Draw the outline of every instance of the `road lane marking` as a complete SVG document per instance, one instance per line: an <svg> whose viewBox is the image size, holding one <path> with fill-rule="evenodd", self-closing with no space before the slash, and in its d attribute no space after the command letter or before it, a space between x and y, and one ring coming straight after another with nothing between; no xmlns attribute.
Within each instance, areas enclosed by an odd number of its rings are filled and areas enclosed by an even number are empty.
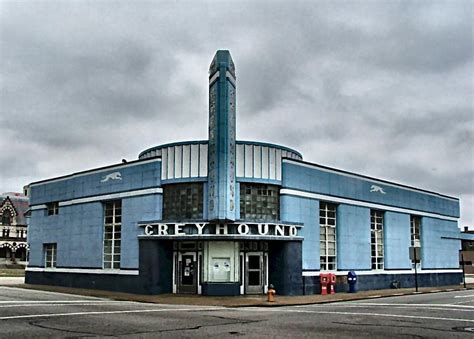
<svg viewBox="0 0 474 339"><path fill-rule="evenodd" d="M453 303L455 305L469 303L474 303L474 300L466 300L468 301L464 301Z"/></svg>
<svg viewBox="0 0 474 339"><path fill-rule="evenodd" d="M197 311L208 311L225 310L229 309L222 307L210 307L208 308L189 308L167 309L155 309L133 310L109 311L100 311L78 312L65 313L43 314L20 315L14 316L10 316L0 317L0 321L1 320L26 319L35 318L56 317L69 316L94 315L115 314L125 314L142 313L165 312L174 312Z"/></svg>
<svg viewBox="0 0 474 339"><path fill-rule="evenodd" d="M377 313L355 312L346 312L324 311L318 311L298 310L292 309L294 310L282 309L268 309L262 308L258 309L246 308L247 311L254 311L261 312L264 310L271 312L277 312L300 313L329 314L339 315L372 316L376 317L399 318L415 319L438 320L446 321L463 322L474 323L474 320L468 319L445 318L441 317L417 316L404 315L386 314Z"/></svg>
<svg viewBox="0 0 474 339"><path fill-rule="evenodd" d="M77 303L97 303L110 302L114 300L22 300L15 300L13 301L0 301L0 304L21 304L28 303L32 304L49 303L53 304L56 303L72 303L70 304ZM121 302L119 301L113 301L116 302ZM123 301L126 302L128 301Z"/></svg>
<svg viewBox="0 0 474 339"><path fill-rule="evenodd" d="M465 298L474 297L474 293L473 295L466 295L454 296L454 298Z"/></svg>
<svg viewBox="0 0 474 339"><path fill-rule="evenodd" d="M105 305L109 305L127 303L127 302L116 301L112 301L96 302L90 301L92 302L82 303L83 302L73 304L69 303L26 303L7 305L0 305L0 308L26 307L34 307L39 306L44 307L48 307L53 306L51 307L68 306L90 306Z"/></svg>
<svg viewBox="0 0 474 339"><path fill-rule="evenodd" d="M341 304L339 305L299 305L293 307L300 308L309 307L332 308L336 307L337 308L365 308L370 305L371 306L375 305L380 306L380 304L370 304L366 305L352 304ZM429 307L423 307L423 309L440 310L449 310L461 312L474 312L474 309L470 309L460 308L459 305L453 305L446 305L452 307L445 307L437 306L431 307L431 305L425 305ZM394 305L388 306L394 309L414 309L420 307L414 307L407 305L398 305ZM381 307L389 307L383 305Z"/></svg>
<svg viewBox="0 0 474 339"><path fill-rule="evenodd" d="M369 306L405 306L426 307L446 307L465 308L474 309L474 306L463 305L451 304L410 304L388 303L373 303L355 302L357 303L338 304L337 306L356 305ZM330 305L332 306L336 306L336 305Z"/></svg>
<svg viewBox="0 0 474 339"><path fill-rule="evenodd" d="M49 291L38 290L25 288L21 288L6 286L0 286L0 289L4 289L13 290L19 291L23 293L29 292L33 292L37 293L46 294L58 295L67 296L74 298L80 297L86 299L107 299L107 298L88 296L84 296L76 294L65 293Z"/></svg>

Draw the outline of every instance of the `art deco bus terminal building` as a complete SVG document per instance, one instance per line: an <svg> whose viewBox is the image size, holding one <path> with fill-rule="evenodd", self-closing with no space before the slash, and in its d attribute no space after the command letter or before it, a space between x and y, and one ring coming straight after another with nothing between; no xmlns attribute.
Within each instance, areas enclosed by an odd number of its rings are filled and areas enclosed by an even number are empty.
<svg viewBox="0 0 474 339"><path fill-rule="evenodd" d="M218 51L211 64L209 75L209 140L172 143L147 149L140 154L138 160L33 183L28 186L31 212L28 237L30 252L26 283L102 289L146 294L187 293L210 295L262 294L273 283L278 294L293 295L319 293L319 276L321 272L333 272L338 276L336 291L346 290L345 277L349 271L356 271L359 290L389 288L395 280L403 287L414 286L414 262L410 259L409 248L417 245L421 254L418 271L420 286L459 284L463 275L459 267L460 232L458 228L459 200L445 195L306 162L298 151L280 145L236 140L236 86L235 67L228 51Z"/></svg>

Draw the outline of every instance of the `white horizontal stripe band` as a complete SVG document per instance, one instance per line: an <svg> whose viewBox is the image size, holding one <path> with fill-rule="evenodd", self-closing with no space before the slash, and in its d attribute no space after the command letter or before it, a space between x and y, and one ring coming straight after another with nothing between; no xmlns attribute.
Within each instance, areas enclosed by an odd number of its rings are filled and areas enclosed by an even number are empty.
<svg viewBox="0 0 474 339"><path fill-rule="evenodd" d="M116 170L145 164L155 162L161 162L161 158L157 158L155 159L146 160L142 161L138 161L131 163L125 163L122 165L118 165L107 168L105 168L94 170L87 171L83 173L72 174L60 178L41 181L41 182L29 184L29 188L34 186L47 184L79 177L96 173L107 172L115 171Z"/></svg>
<svg viewBox="0 0 474 339"><path fill-rule="evenodd" d="M410 209L396 207L380 204L364 202L351 199L335 197L333 196L314 193L302 191L291 189L281 189L280 192L281 195L289 195L301 197L318 200L322 200L326 201L358 206L383 210L408 214L413 214L421 216L429 217L447 220L452 221L456 221L459 219L455 217L450 217L439 214L426 212Z"/></svg>
<svg viewBox="0 0 474 339"><path fill-rule="evenodd" d="M31 267L27 267L24 271L35 272L61 273L73 273L96 274L104 274L127 275L139 275L139 270L122 270L100 269L93 269L71 268L51 268Z"/></svg>
<svg viewBox="0 0 474 339"><path fill-rule="evenodd" d="M397 188L411 191L423 194L431 195L436 197L446 199L457 202L459 201L458 199L445 196L434 192L430 192L426 191L395 184L396 183L390 183L382 181L375 179L366 178L362 176L355 174L344 173L336 170L332 170L327 168L323 168L315 164L311 164L303 163L297 160L285 158L286 159L281 160L286 163L291 163L300 166L313 169L317 169L324 172L333 173L339 175L353 178L365 181L369 183L378 183L378 184Z"/></svg>
<svg viewBox="0 0 474 339"><path fill-rule="evenodd" d="M357 276L374 275L379 275L402 274L415 274L415 269L409 269L407 270L386 270L380 271L376 270L372 271L354 271ZM422 270L417 270L418 274L422 274L445 273L462 273L462 269L438 269L440 270L434 269L425 269L427 270L420 269ZM326 273L332 273L338 276L346 276L349 269L345 271L307 271L303 272L303 276L320 276L321 273L325 274Z"/></svg>
<svg viewBox="0 0 474 339"><path fill-rule="evenodd" d="M47 205L43 204L42 205L38 205L32 206L30 208L31 210L35 210L46 209L47 207Z"/></svg>
<svg viewBox="0 0 474 339"><path fill-rule="evenodd" d="M69 200L59 202L59 207L92 202L108 200L124 198L137 196L153 194L163 194L163 188L152 188L148 189L116 193L89 197L84 198L80 198ZM45 209L47 208L47 205L36 205L31 207L32 210Z"/></svg>
<svg viewBox="0 0 474 339"><path fill-rule="evenodd" d="M218 70L212 77L209 81L209 84L211 84L215 81L218 76L219 78L219 74L220 74Z"/></svg>

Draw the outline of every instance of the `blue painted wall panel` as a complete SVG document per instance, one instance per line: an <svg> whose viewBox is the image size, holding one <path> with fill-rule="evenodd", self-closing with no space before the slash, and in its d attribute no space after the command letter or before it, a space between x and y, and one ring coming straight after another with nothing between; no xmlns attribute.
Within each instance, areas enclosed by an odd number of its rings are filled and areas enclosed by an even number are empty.
<svg viewBox="0 0 474 339"><path fill-rule="evenodd" d="M337 262L338 270L371 270L371 245L370 222L370 209L356 206L340 204L337 209Z"/></svg>
<svg viewBox="0 0 474 339"><path fill-rule="evenodd" d="M30 266L44 266L43 249L43 243L57 243L57 267L92 268L102 268L103 262L103 234L104 230L103 203L98 202L60 207L59 215L47 216L45 210L37 210L32 212L28 237L28 241L30 245ZM137 226L137 221L148 220L161 220L162 200L162 195L148 195L122 199L122 214L121 268L138 268L138 234L143 234L143 229Z"/></svg>
<svg viewBox="0 0 474 339"><path fill-rule="evenodd" d="M411 246L410 223L410 216L411 215L391 212L384 212L384 242L385 246L384 259L385 269L411 269L411 262L409 256L409 247Z"/></svg>
<svg viewBox="0 0 474 339"><path fill-rule="evenodd" d="M43 244L50 243L57 243L57 267L67 267L102 268L103 210L101 202L85 204L62 207L58 215L47 216L45 210L41 210L33 211L28 232L28 241L30 245L30 260L29 265L34 266L44 266L43 249Z"/></svg>
<svg viewBox="0 0 474 339"><path fill-rule="evenodd" d="M319 251L319 243L320 239L319 230L319 201L284 195L280 197L280 212L281 220L284 221L304 223L304 227L297 234L304 237L303 246L303 270L320 270Z"/></svg>
<svg viewBox="0 0 474 339"><path fill-rule="evenodd" d="M363 178L345 175L341 173L329 172L316 168L311 168L292 163L283 162L283 187L339 197L404 208L445 215L455 217L459 217L459 201L446 198L404 188L386 185ZM370 192L372 183L381 187L386 193Z"/></svg>
<svg viewBox="0 0 474 339"><path fill-rule="evenodd" d="M53 201L61 201L84 197L120 192L143 189L156 187L160 187L161 165L161 161L150 162L152 163L138 164L122 168L113 168L105 171L89 173L63 180L31 185L30 196L30 205L42 204ZM101 182L105 176L114 172L120 172L123 180L109 180L105 182Z"/></svg>
<svg viewBox="0 0 474 339"><path fill-rule="evenodd" d="M459 251L461 247L460 240L452 239L445 239L442 237L453 238L459 238L460 232L457 226L457 222L443 220L431 218L423 217L421 227L421 250L422 268L426 269L445 268L459 268Z"/></svg>
<svg viewBox="0 0 474 339"><path fill-rule="evenodd" d="M144 233L144 228L136 226L138 222L144 220L160 220L162 217L162 195L149 195L147 196L143 196L127 198L122 200L122 209L123 213L122 220L122 233L121 264L121 268L128 268L137 269L139 264L138 257L139 250L138 245L138 235Z"/></svg>

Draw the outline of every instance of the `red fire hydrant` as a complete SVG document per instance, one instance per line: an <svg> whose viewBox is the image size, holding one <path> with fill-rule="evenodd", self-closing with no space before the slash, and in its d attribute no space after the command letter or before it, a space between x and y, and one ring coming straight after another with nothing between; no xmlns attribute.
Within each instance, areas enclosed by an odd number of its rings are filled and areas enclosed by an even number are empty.
<svg viewBox="0 0 474 339"><path fill-rule="evenodd" d="M275 300L275 296L276 292L273 285L271 284L270 283L267 293L267 301L270 302L274 302Z"/></svg>

